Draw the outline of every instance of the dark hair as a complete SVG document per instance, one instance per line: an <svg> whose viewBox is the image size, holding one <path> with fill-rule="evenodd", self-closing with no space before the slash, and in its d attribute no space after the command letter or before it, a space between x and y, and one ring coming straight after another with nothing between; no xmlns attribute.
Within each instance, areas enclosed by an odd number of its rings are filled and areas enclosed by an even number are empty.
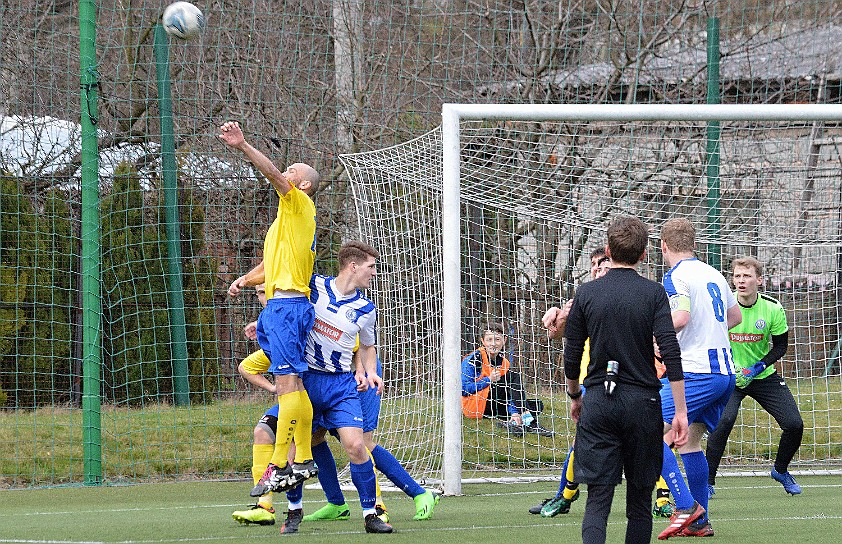
<svg viewBox="0 0 842 544"><path fill-rule="evenodd" d="M603 247L599 247L591 251L589 259L590 258L591 260L597 257L598 257L606 255L606 252L604 246Z"/></svg>
<svg viewBox="0 0 842 544"><path fill-rule="evenodd" d="M359 241L351 241L344 244L339 250L338 255L339 269L342 270L351 262L356 262L361 263L366 261L369 257L378 258L380 253L369 245Z"/></svg>
<svg viewBox="0 0 842 544"><path fill-rule="evenodd" d="M695 248L695 229L692 223L686 218L675 218L667 221L661 228L661 239L671 251L681 253L692 252Z"/></svg>
<svg viewBox="0 0 842 544"><path fill-rule="evenodd" d="M611 221L608 227L607 234L611 260L616 263L635 265L641 260L648 243L648 228L639 218L632 216L620 216Z"/></svg>
<svg viewBox="0 0 842 544"><path fill-rule="evenodd" d="M505 331L504 327L502 323L497 321L488 321L482 329L482 336L484 336L486 332L491 332L500 334L505 335Z"/></svg>

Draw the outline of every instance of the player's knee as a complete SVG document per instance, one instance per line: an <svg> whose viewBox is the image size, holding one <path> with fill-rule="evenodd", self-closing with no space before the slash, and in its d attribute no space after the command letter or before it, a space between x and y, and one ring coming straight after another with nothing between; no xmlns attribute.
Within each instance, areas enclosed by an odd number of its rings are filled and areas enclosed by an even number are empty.
<svg viewBox="0 0 842 544"><path fill-rule="evenodd" d="M274 444L274 439L265 429L260 426L255 426L253 433L254 440L254 444L262 445L269 444Z"/></svg>
<svg viewBox="0 0 842 544"><path fill-rule="evenodd" d="M362 464L369 460L368 452L363 441L362 440L356 441L356 440L344 445L350 461L356 464Z"/></svg>
<svg viewBox="0 0 842 544"><path fill-rule="evenodd" d="M803 420L799 414L795 414L795 415L781 421L780 425L783 431L803 433L804 425Z"/></svg>

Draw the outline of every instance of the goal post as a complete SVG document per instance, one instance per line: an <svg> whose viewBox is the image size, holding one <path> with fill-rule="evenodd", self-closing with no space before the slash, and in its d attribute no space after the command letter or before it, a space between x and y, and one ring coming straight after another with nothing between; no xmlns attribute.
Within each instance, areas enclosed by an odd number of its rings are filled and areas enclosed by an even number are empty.
<svg viewBox="0 0 842 544"><path fill-rule="evenodd" d="M461 330L462 326L461 305L461 269L460 184L461 176L460 153L460 122L465 121L532 121L587 122L610 121L626 122L645 121L837 121L842 121L842 105L660 105L656 104L634 105L591 105L569 104L545 105L521 104L444 104L442 108L442 170L443 174L442 203L442 278L446 290L442 299L443 317L442 361L444 366L444 419L443 486L445 493L460 494L462 475L462 419L460 393Z"/></svg>
<svg viewBox="0 0 842 544"><path fill-rule="evenodd" d="M384 414L396 424L379 430L380 442L396 451L416 478L440 482L446 494L460 494L462 484L474 479L508 481L511 477L557 481L574 433L559 362L562 347L549 343L539 321L543 311L572 297L579 282L588 280L588 252L603 244L607 222L617 213L638 215L652 227L654 241L662 223L671 217L687 217L697 225L700 258L709 260L721 250L723 270L736 255L754 255L766 266L767 292L780 299L790 319L790 351L778 366L803 410L805 441L792 466L797 471L842 468L842 448L833 437L842 431L842 375L824 370L838 367L842 262L842 181L839 170L842 135L842 105L511 105L445 104L442 111L442 126L414 139L387 148L341 156L354 194L361 236L381 251L380 270L372 293L380 312L380 343L387 380ZM554 435L516 434L490 420L464 418L461 411L461 358L479 345L480 325L488 320L506 324L506 353L522 376L526 395L543 403L539 419ZM745 401L720 469L728 473L755 473L770 463L777 448L778 426L761 408ZM658 281L666 270L658 251L652 250L639 272ZM719 148L709 146L708 124L720 122ZM706 168L719 159L719 168Z"/></svg>

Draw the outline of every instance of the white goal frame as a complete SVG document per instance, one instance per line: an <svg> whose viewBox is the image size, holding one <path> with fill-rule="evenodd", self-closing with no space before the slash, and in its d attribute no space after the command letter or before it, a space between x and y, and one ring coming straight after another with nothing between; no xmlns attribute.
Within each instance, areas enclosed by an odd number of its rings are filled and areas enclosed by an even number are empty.
<svg viewBox="0 0 842 544"><path fill-rule="evenodd" d="M442 184L442 274L444 287L442 300L443 322L442 332L443 396L443 423L444 437L442 467L444 493L454 495L461 494L462 474L462 449L461 374L461 324L460 215L460 120L565 121L764 121L831 121L842 122L842 105L645 105L517 104L443 104L442 111L443 158Z"/></svg>

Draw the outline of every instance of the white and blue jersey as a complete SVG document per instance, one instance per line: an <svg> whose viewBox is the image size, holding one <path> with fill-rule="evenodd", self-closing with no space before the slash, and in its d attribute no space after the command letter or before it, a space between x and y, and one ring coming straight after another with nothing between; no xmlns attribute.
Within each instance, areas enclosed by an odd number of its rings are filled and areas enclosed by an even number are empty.
<svg viewBox="0 0 842 544"><path fill-rule="evenodd" d="M734 367L728 332L727 319L727 310L738 303L724 277L717 270L695 258L681 260L664 275L663 284L670 301L671 311L683 310L690 313L690 321L677 335L681 350L684 373L733 375Z"/></svg>
<svg viewBox="0 0 842 544"><path fill-rule="evenodd" d="M305 351L305 358L310 369L331 373L344 372L351 372L353 353L358 334L361 345L371 346L376 344L376 325L377 313L374 304L359 290L346 297L340 296L335 287L335 278L321 275L313 275L310 285L310 300L315 310L315 323L309 335Z"/></svg>

